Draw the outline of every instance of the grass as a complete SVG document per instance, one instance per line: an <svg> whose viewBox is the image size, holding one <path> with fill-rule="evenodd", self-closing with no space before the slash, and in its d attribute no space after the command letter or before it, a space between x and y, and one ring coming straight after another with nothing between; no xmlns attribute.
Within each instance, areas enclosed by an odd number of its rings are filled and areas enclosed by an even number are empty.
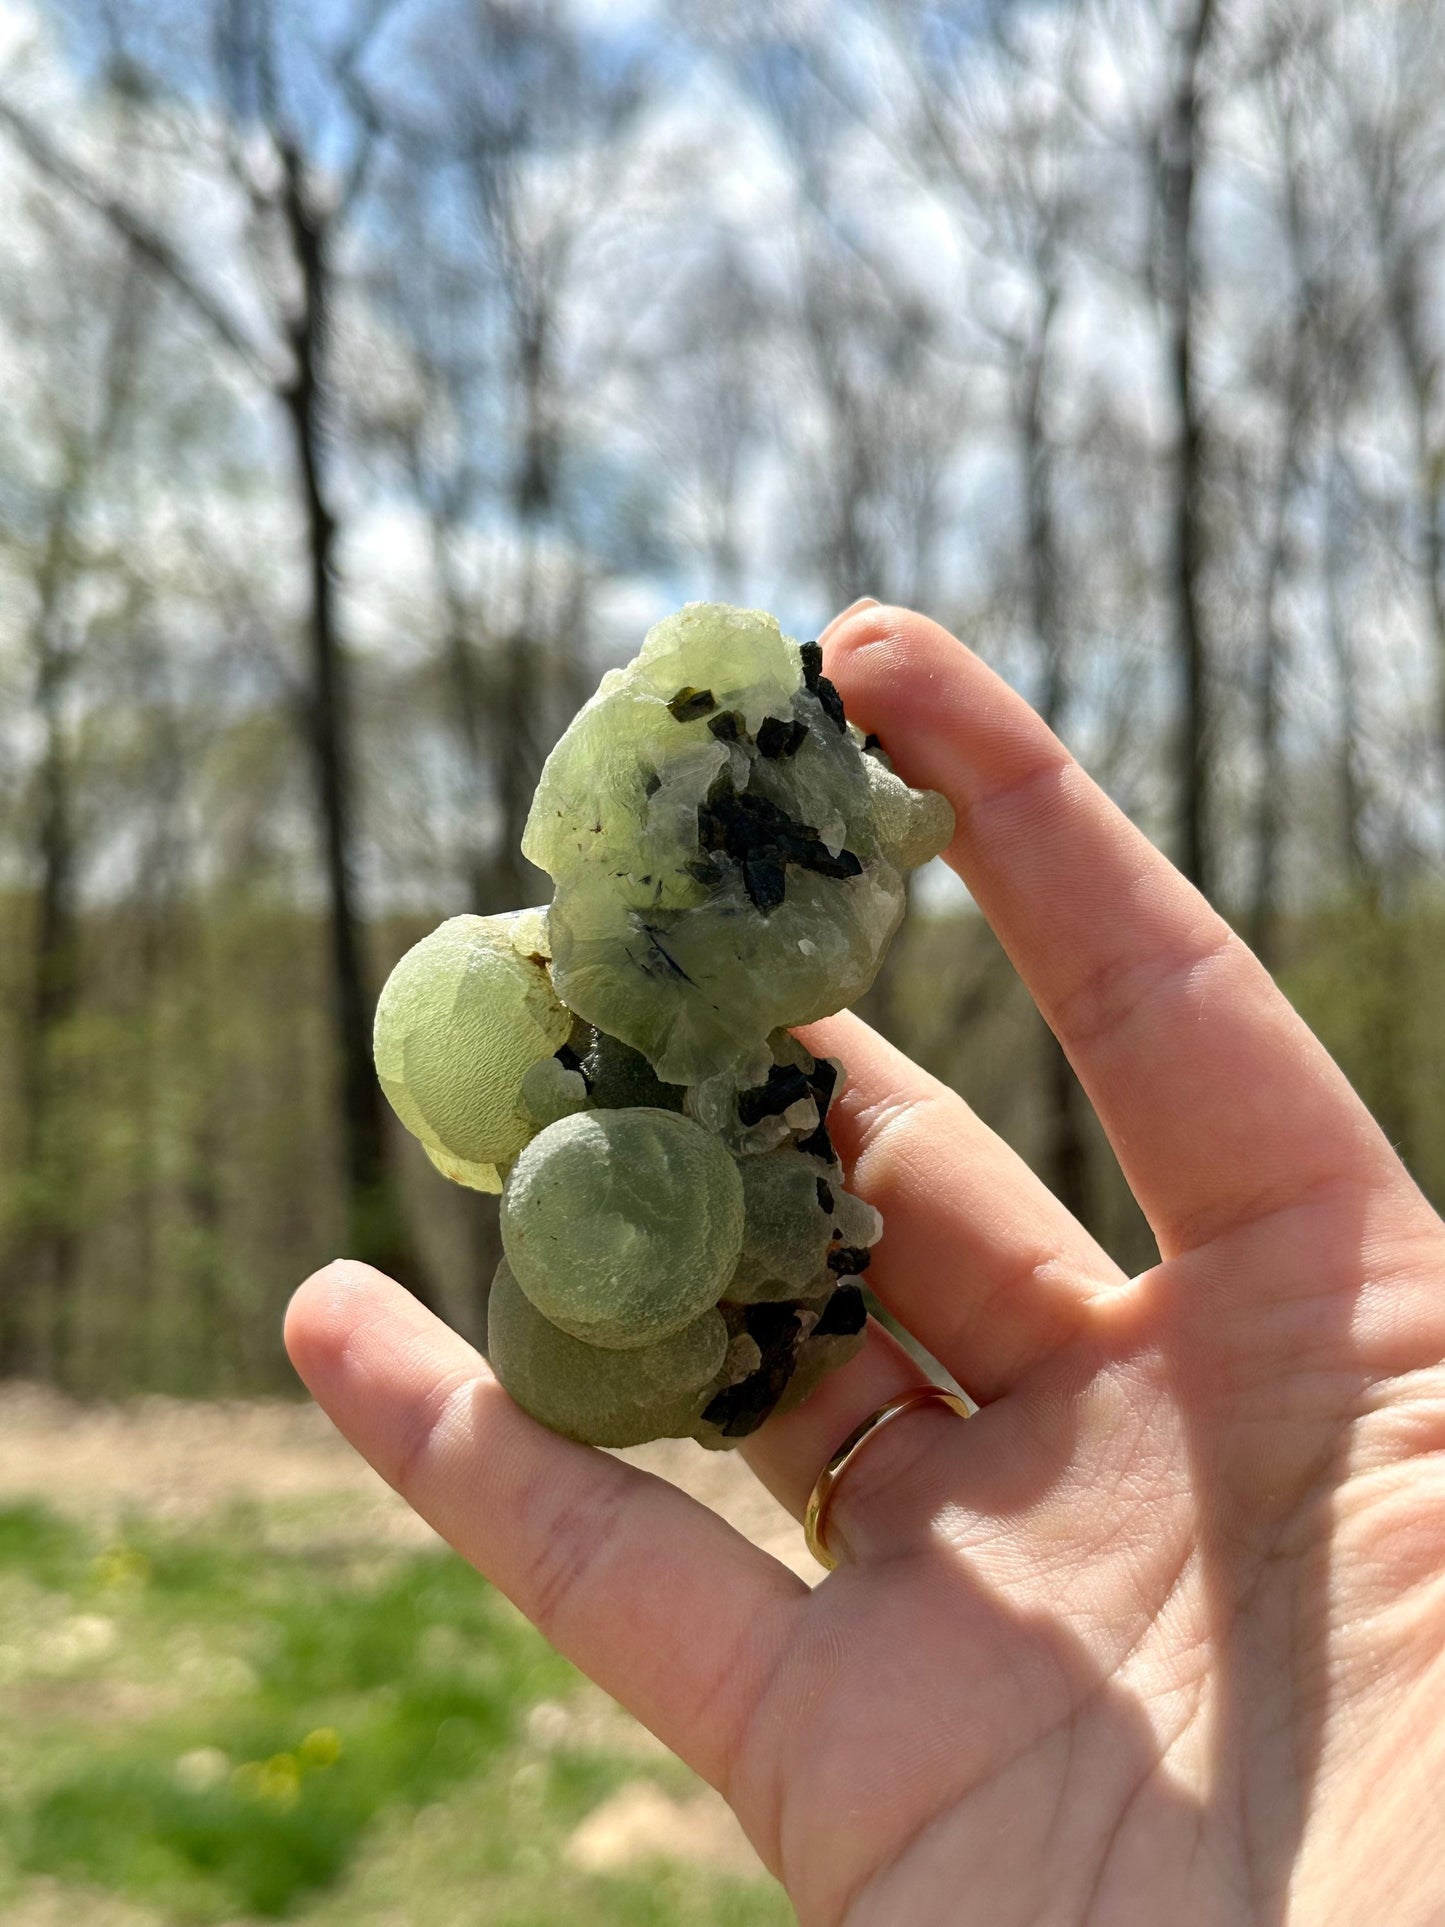
<svg viewBox="0 0 1445 1927"><path fill-rule="evenodd" d="M46 1922L98 1922L112 1903L138 1923L235 1923L279 1919L401 1927L473 1923L543 1927L570 1920L651 1927L759 1927L793 1918L771 1881L663 1855L606 1876L572 1866L564 1850L574 1827L626 1782L645 1776L684 1802L695 1784L674 1761L630 1747L623 1723L590 1740L568 1711L589 1704L582 1681L495 1592L450 1553L328 1543L322 1517L309 1537L253 1505L181 1530L141 1517L111 1539L33 1503L0 1511L0 1918L23 1922L43 1894Z"/></svg>

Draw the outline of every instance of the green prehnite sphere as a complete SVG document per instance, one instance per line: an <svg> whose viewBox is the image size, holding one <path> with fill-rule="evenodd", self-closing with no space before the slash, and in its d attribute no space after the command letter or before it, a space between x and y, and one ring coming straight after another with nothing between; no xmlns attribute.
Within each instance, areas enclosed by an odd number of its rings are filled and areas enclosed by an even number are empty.
<svg viewBox="0 0 1445 1927"><path fill-rule="evenodd" d="M710 1309L658 1342L626 1350L605 1349L582 1342L549 1322L522 1291L504 1259L491 1288L488 1318L488 1358L501 1383L524 1410L554 1431L582 1442L611 1447L635 1445L657 1437L687 1436L698 1423L708 1387L722 1365L728 1344L728 1330L718 1310Z"/></svg>
<svg viewBox="0 0 1445 1927"><path fill-rule="evenodd" d="M550 1057L567 1038L573 1019L554 993L544 958L528 946L536 940L538 912L528 911L489 917L459 916L445 922L401 957L383 989L374 1020L374 1054L380 1081L393 1108L443 1174L480 1190L501 1190L498 1168L514 1159L535 1128L518 1104L524 1076L536 1062Z"/></svg>
<svg viewBox="0 0 1445 1927"><path fill-rule="evenodd" d="M744 1188L745 1210L744 1240L734 1278L726 1295L735 1302L791 1298L804 1291L823 1269L832 1234L839 1187L830 1186L819 1161L788 1147L736 1160Z"/></svg>
<svg viewBox="0 0 1445 1927"><path fill-rule="evenodd" d="M688 1325L719 1299L735 1267L743 1238L743 1187L735 1162L719 1140L683 1114L654 1108L585 1111L563 1117L539 1133L518 1156L506 1182L500 1218L504 1248L517 1282L537 1309L561 1330L595 1345L626 1349L650 1345Z"/></svg>

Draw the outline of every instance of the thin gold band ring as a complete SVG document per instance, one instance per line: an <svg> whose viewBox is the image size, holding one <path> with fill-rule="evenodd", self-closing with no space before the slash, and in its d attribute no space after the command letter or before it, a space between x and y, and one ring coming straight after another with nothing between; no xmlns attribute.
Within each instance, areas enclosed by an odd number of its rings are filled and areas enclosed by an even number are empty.
<svg viewBox="0 0 1445 1927"><path fill-rule="evenodd" d="M819 1564L831 1572L839 1562L827 1549L825 1531L830 1502L842 1474L866 1443L881 1429L903 1414L927 1402L939 1401L964 1419L971 1416L972 1408L964 1398L941 1386L927 1384L891 1399L862 1421L842 1442L820 1473L810 1495L803 1520L806 1545Z"/></svg>

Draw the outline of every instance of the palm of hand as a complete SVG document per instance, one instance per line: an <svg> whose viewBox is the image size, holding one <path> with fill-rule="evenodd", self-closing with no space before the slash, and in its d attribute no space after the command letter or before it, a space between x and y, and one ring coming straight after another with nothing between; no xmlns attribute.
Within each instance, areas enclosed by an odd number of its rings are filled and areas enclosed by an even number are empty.
<svg viewBox="0 0 1445 1927"><path fill-rule="evenodd" d="M1066 759L1032 712L931 623L877 609L834 625L831 671L860 718L898 746L904 774L950 792L960 815L955 859L1080 1070L1166 1258L1132 1283L965 1107L850 1018L817 1028L851 1067L836 1136L889 1226L872 1276L894 1312L984 1403L969 1424L925 1405L873 1437L840 1483L829 1535L849 1556L814 1593L690 1501L627 1466L546 1435L512 1407L473 1352L376 1273L333 1266L297 1294L287 1334L301 1372L355 1444L554 1639L725 1792L807 1923L1180 1922L1435 1920L1445 1911L1445 1866L1419 1815L1442 1779L1429 1710L1445 1668L1445 1233L1337 1073L1240 944ZM796 1511L835 1444L869 1411L921 1378L910 1357L876 1329L859 1359L747 1448L754 1470Z"/></svg>
<svg viewBox="0 0 1445 1927"><path fill-rule="evenodd" d="M1427 1850L1418 1902L1382 1902L1390 1837L1350 1834L1437 1722L1445 1644L1445 1480L1427 1455L1445 1441L1445 1372L1393 1390L1398 1364L1350 1336L1361 1259L1358 1199L1343 1197L1160 1268L1101 1309L1078 1338L978 1416L966 1445L946 1415L932 1420L926 1466L917 1443L851 1495L855 1509L896 1503L899 1476L918 1515L894 1527L918 1549L847 1567L816 1599L816 1616L748 1732L732 1789L742 1812L764 1815L804 1921L1188 1922L1439 1918L1445 1874ZM1418 1756L1401 1857L1427 1845L1438 1771ZM1266 1318L1250 1314L1280 1288L1279 1264L1292 1263L1291 1295Z"/></svg>

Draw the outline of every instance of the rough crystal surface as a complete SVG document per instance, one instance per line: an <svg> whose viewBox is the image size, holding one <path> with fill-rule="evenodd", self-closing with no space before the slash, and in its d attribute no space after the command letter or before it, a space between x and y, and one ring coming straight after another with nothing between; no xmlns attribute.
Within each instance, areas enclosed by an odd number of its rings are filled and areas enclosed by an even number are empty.
<svg viewBox="0 0 1445 1927"><path fill-rule="evenodd" d="M687 1085L727 1072L752 1082L766 1067L762 1034L829 1014L867 990L904 910L904 868L936 841L937 805L912 792L861 747L841 722L841 704L816 665L762 612L697 604L656 626L635 663L608 676L547 759L528 821L522 847L557 885L549 918L554 983L569 1008L646 1054L663 1080Z"/></svg>
<svg viewBox="0 0 1445 1927"><path fill-rule="evenodd" d="M883 1226L877 1211L847 1191L827 1123L845 1074L837 1060L814 1059L789 1029L856 999L871 984L905 905L906 872L948 845L954 824L947 801L898 779L880 744L850 724L815 643L794 644L765 612L694 603L654 627L634 662L610 672L547 759L522 845L556 885L551 905L498 918L453 918L400 961L377 1009L376 1063L389 1099L445 1176L502 1192L504 1259L492 1288L488 1347L499 1378L526 1411L567 1436L608 1446L679 1435L725 1449L804 1397L864 1342L865 1308L859 1281Z"/></svg>

